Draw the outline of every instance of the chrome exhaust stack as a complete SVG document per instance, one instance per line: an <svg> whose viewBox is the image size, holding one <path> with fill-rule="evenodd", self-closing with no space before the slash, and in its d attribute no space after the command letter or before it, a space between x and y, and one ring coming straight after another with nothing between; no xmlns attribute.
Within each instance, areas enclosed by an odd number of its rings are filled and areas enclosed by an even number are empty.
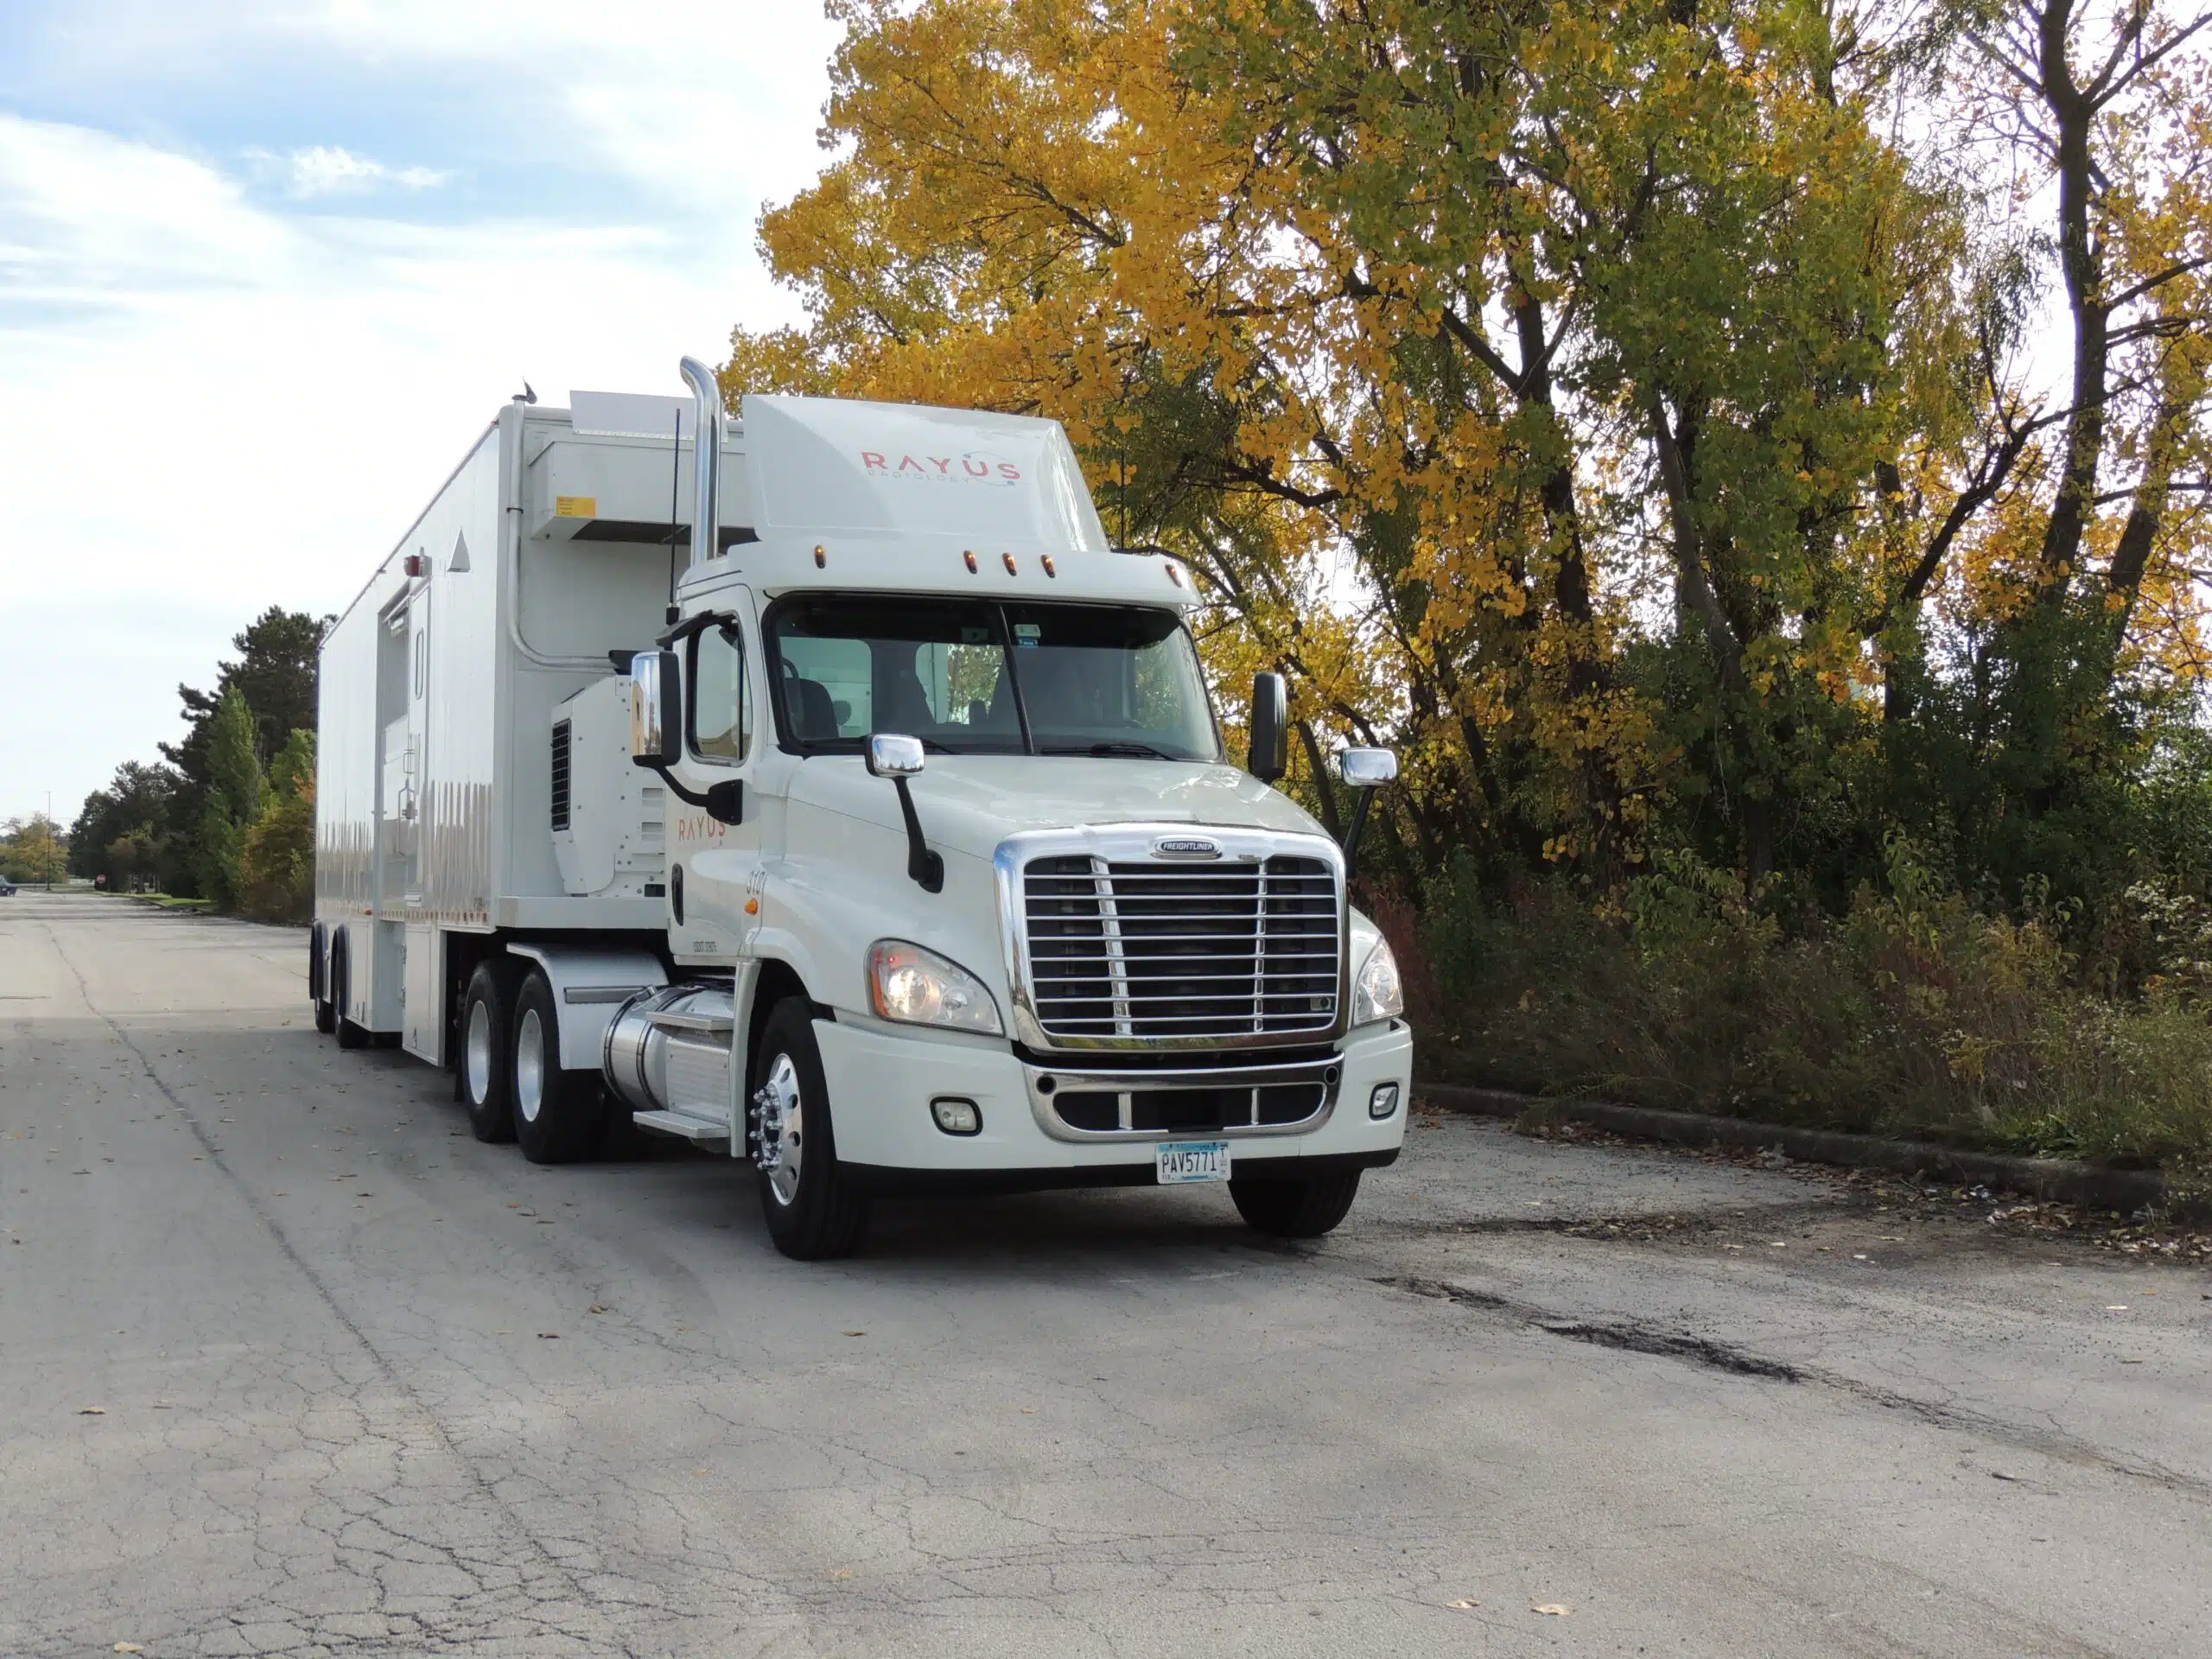
<svg viewBox="0 0 2212 1659"><path fill-rule="evenodd" d="M691 566L720 555L719 473L725 429L725 406L714 370L698 359L686 355L680 361L680 371L695 397L695 486L692 518Z"/></svg>

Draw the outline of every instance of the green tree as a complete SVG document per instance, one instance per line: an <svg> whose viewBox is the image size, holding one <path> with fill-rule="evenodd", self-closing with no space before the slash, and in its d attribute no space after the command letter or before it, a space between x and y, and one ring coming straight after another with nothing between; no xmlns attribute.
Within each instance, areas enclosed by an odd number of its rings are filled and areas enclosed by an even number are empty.
<svg viewBox="0 0 2212 1659"><path fill-rule="evenodd" d="M119 890L135 883L164 884L173 873L166 867L172 805L182 779L168 766L127 762L119 766L107 787L88 795L69 834L71 870L83 877L105 876L110 886Z"/></svg>
<svg viewBox="0 0 2212 1659"><path fill-rule="evenodd" d="M232 639L236 658L222 664L213 692L182 684L177 689L187 731L178 741L160 746L181 780L171 798L168 822L173 842L181 850L182 880L193 883L205 865L200 838L207 824L213 726L224 696L234 689L243 696L251 717L252 747L256 758L266 767L295 729L313 729L316 721L316 677L320 640L327 621L272 606Z"/></svg>
<svg viewBox="0 0 2212 1659"><path fill-rule="evenodd" d="M0 825L0 874L14 881L48 882L66 873L68 863L59 824L42 812L10 819Z"/></svg>
<svg viewBox="0 0 2212 1659"><path fill-rule="evenodd" d="M233 685L218 701L207 729L207 773L196 848L197 870L202 894L223 909L235 908L243 889L241 861L246 831L264 810L266 789L262 767L254 748L254 720L242 693Z"/></svg>
<svg viewBox="0 0 2212 1659"><path fill-rule="evenodd" d="M255 918L275 922L306 920L312 913L314 885L315 771L315 738L312 731L296 729L270 766L264 808L245 833L240 849L240 908Z"/></svg>

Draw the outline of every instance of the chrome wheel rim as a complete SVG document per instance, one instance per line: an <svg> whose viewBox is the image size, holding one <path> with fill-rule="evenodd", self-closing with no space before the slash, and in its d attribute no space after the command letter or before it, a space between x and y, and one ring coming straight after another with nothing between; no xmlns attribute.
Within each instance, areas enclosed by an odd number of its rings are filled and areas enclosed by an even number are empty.
<svg viewBox="0 0 2212 1659"><path fill-rule="evenodd" d="M545 1066L543 1032L537 1010L531 1007L523 1014L516 1036L515 1104L523 1119L534 1124L543 1104Z"/></svg>
<svg viewBox="0 0 2212 1659"><path fill-rule="evenodd" d="M471 1103L480 1105L487 1099L493 1065L488 1005L480 1000L471 1004L465 1039L464 1060L466 1084Z"/></svg>
<svg viewBox="0 0 2212 1659"><path fill-rule="evenodd" d="M765 1079L753 1097L755 1115L754 1161L768 1179L769 1188L779 1204L788 1206L795 1200L802 1175L804 1109L795 1065L788 1054L779 1053L770 1064Z"/></svg>

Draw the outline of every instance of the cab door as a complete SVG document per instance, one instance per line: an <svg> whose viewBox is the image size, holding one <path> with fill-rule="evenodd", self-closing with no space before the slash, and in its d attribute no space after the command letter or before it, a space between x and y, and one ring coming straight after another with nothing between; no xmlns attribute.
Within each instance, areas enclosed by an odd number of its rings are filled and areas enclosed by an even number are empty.
<svg viewBox="0 0 2212 1659"><path fill-rule="evenodd" d="M738 823L724 823L704 808L671 797L668 883L670 951L678 963L732 970L736 1017L731 1034L728 1109L733 1155L741 1155L748 1059L744 1020L758 967L745 953L757 921L763 846L761 804L752 787L763 747L755 670L757 639L748 596L740 590L724 600L728 607L689 636L682 660L685 728L681 775L690 792L703 795L715 785L736 779L746 786Z"/></svg>
<svg viewBox="0 0 2212 1659"><path fill-rule="evenodd" d="M692 632L683 648L685 727L682 778L693 793L702 794L715 785L736 779L746 785L740 823L724 824L702 806L670 801L669 946L677 960L702 966L726 966L741 955L755 923L744 906L757 897L761 855L761 817L753 783L762 744L755 670L757 643L750 607L741 593L728 596L728 609L716 611L715 620Z"/></svg>

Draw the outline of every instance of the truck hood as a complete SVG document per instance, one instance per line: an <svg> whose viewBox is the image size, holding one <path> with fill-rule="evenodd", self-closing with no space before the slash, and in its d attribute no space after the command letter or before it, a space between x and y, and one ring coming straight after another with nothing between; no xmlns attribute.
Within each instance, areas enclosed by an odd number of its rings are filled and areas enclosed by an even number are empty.
<svg viewBox="0 0 2212 1659"><path fill-rule="evenodd" d="M1166 823L1319 834L1326 833L1304 809L1237 767L1223 765L1125 758L1000 755L932 755L910 786L924 836L932 846L988 860L1003 839L1020 831L1125 823ZM869 776L857 756L810 756L797 766L789 788L791 801L904 832L893 784Z"/></svg>

